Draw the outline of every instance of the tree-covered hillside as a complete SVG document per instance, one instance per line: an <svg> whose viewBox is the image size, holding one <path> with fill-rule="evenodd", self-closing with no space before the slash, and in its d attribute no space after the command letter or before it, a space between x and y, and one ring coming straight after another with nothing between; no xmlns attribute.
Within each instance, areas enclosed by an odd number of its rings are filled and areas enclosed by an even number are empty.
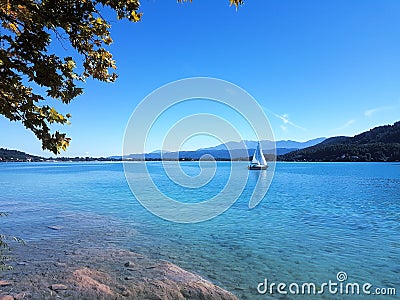
<svg viewBox="0 0 400 300"><path fill-rule="evenodd" d="M391 125L380 126L352 137L342 137L344 136L330 138L314 146L292 152L278 157L279 160L288 161L400 161L400 122L396 122L395 124Z"/></svg>
<svg viewBox="0 0 400 300"><path fill-rule="evenodd" d="M27 154L27 153L16 150L12 150L1 148L0 149L0 162L11 161L39 161L43 158L35 156Z"/></svg>

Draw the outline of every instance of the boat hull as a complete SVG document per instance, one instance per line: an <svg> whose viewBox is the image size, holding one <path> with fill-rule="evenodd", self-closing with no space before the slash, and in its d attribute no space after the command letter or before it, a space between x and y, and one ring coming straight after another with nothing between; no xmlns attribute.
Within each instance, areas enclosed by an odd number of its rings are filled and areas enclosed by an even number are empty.
<svg viewBox="0 0 400 300"><path fill-rule="evenodd" d="M249 168L247 169L252 170L265 170L269 167L266 165L251 165L247 167Z"/></svg>

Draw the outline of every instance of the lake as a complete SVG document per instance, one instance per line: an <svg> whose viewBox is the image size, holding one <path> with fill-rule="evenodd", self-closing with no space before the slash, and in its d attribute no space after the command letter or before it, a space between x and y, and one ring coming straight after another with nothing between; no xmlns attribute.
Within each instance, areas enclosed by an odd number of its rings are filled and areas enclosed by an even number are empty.
<svg viewBox="0 0 400 300"><path fill-rule="evenodd" d="M261 173L251 173L240 197L228 210L211 220L193 224L180 224L164 220L145 210L132 194L125 178L122 163L89 163L0 163L0 211L8 212L9 216L1 219L1 233L16 235L33 244L85 243L86 247L104 245L127 249L172 262L189 271L197 273L235 294L241 299L268 299L272 294L261 295L256 287L266 279L270 282L296 283L313 282L318 286L330 280L338 282L338 272L346 272L347 282L372 283L371 292L378 288L396 288L400 293L400 163L277 163L273 180L266 195L259 205L252 209L248 207L249 198ZM150 162L148 170L162 192L182 202L203 201L216 194L227 181L231 167L242 169L248 175L245 162L217 162L215 176L204 188L183 188L169 180L160 162ZM137 190L142 188L144 197L154 197L142 182L141 175L136 173L133 163L131 171ZM189 176L197 176L201 170L197 162L184 162L179 165ZM319 299L343 299L343 294L331 295L326 289L323 294L315 296ZM290 299L302 296L282 295L276 292L271 296L281 299ZM47 226L62 226L65 230L48 230ZM393 299L396 297L387 295L373 299ZM347 295L346 299L361 299L364 297ZM204 168L212 168L216 165L205 163ZM239 176L230 180L240 183ZM175 163L170 171L179 167Z"/></svg>

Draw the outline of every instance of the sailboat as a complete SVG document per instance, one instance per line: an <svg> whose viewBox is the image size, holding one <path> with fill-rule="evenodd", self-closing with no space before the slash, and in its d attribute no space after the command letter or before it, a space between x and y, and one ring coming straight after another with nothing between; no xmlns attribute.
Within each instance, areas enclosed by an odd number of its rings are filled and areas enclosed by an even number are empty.
<svg viewBox="0 0 400 300"><path fill-rule="evenodd" d="M261 146L259 141L258 144L258 145L256 150L254 154L251 162L249 166L248 167L249 170L264 170L268 168L268 166L262 151Z"/></svg>

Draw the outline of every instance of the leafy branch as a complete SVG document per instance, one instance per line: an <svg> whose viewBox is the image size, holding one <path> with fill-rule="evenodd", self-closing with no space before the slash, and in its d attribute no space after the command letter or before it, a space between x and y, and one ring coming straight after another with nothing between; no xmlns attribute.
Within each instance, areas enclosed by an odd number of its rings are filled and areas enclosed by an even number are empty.
<svg viewBox="0 0 400 300"><path fill-rule="evenodd" d="M0 21L2 29L0 33L0 114L12 121L22 122L25 127L33 132L42 143L43 150L48 150L56 154L68 147L71 139L58 131L52 132L50 128L51 124L70 124L71 115L67 114L63 115L52 107L43 103L52 98L68 105L72 100L83 93L83 88L78 86L90 77L105 82L113 82L117 79L116 68L116 63L111 53L106 49L113 41L110 35L111 24L101 14L101 9L108 8L114 11L118 19L126 19L133 22L139 22L142 16L139 0L0 0ZM61 57L49 52L53 36L64 46L68 42L82 61L82 66L78 67L73 56ZM243 0L229 0L231 5L239 6L243 4ZM188 2L193 0L178 0L178 2Z"/></svg>

